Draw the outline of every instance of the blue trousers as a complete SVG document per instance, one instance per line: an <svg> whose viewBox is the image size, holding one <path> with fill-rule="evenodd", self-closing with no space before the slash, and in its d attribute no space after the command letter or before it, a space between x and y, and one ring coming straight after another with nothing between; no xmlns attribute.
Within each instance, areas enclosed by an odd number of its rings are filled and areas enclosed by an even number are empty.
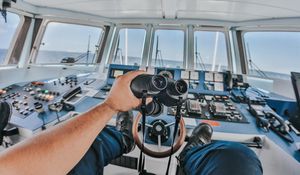
<svg viewBox="0 0 300 175"><path fill-rule="evenodd" d="M191 175L197 174L198 175L259 175L263 173L261 164L255 153L247 147L238 143L218 141L204 146L199 145L188 151L185 157L183 165L181 165L186 174ZM105 127L95 140L87 152L79 162L69 173L71 175L101 175L105 166L109 164L112 160L120 156L124 153L122 146L122 133L111 127Z"/></svg>

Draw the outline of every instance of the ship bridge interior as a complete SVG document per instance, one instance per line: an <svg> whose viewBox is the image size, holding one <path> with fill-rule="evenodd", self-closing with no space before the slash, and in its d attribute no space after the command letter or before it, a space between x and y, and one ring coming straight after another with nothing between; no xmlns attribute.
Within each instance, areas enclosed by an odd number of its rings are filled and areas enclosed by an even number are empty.
<svg viewBox="0 0 300 175"><path fill-rule="evenodd" d="M155 96L162 105L142 121L142 112L138 109L133 110L134 117L133 132L137 146L133 151L114 160L104 168L104 174L137 174L141 162L140 151L145 153L145 170L155 174L165 174L169 158L173 154L170 165L170 174L178 174L177 158L198 123L209 123L214 129L212 141L226 141L242 143L254 151L262 163L264 174L299 174L300 166L300 1L294 0L108 0L0 0L0 101L10 103L12 114L0 135L0 149L3 153L8 148L53 128L59 123L64 123L85 113L103 102L107 97L117 77L131 71L142 70L154 76L162 76L169 80L183 83L186 87L186 91L178 96L184 99L179 110L173 101L175 97ZM115 115L106 125L114 128L117 120ZM163 135L154 128L158 125L164 129ZM181 114L180 123L175 119ZM179 124L179 133L174 132ZM147 129L143 133L143 123Z"/></svg>

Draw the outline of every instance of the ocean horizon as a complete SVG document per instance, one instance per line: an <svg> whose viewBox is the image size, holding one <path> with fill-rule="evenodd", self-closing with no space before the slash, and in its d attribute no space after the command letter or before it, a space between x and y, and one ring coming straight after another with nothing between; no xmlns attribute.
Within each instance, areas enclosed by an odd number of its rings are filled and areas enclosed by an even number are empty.
<svg viewBox="0 0 300 175"><path fill-rule="evenodd" d="M63 58L71 57L77 59L81 56L82 58L77 61L76 63L83 64L90 64L94 62L95 58L95 54L93 53L89 53L88 58L86 53L75 52L53 51L40 51L38 54L37 64L58 63L60 63ZM272 78L289 80L291 75L287 74L268 71L262 71L267 77ZM180 65L182 65L182 62L169 59L164 59L163 61L163 65L159 65L157 66L166 67L175 67L180 68L179 64ZM138 66L140 63L141 58L128 56L128 64L131 65L137 64ZM0 64L3 64L7 50L8 49L0 49ZM263 76L262 77L261 72L255 70L250 70L250 75L259 76L257 77L267 78ZM120 64L121 63L120 58L121 57L117 57L113 62L116 64ZM211 64L204 64L206 70L211 70ZM228 68L227 67L222 65L220 70L225 72ZM201 66L197 66L197 68L201 68Z"/></svg>

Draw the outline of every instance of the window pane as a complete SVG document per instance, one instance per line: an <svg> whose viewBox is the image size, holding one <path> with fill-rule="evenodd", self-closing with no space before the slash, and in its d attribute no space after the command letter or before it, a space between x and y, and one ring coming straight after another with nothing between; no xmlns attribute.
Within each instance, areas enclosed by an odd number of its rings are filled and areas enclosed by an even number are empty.
<svg viewBox="0 0 300 175"><path fill-rule="evenodd" d="M180 30L156 30L155 33L155 38L153 48L151 65L153 66L164 67L175 67L182 68L183 66L183 61L184 55L183 57L184 49L184 32Z"/></svg>
<svg viewBox="0 0 300 175"><path fill-rule="evenodd" d="M216 71L220 72L221 71L228 70L228 58L227 53L226 42L224 33L220 32L208 31L196 31L194 34L194 43L195 55L194 64L196 69L203 70Z"/></svg>
<svg viewBox="0 0 300 175"><path fill-rule="evenodd" d="M81 25L50 22L47 27L37 56L36 63L84 63L88 64L96 62L96 52L99 47L98 44L103 32L101 28L94 27Z"/></svg>
<svg viewBox="0 0 300 175"><path fill-rule="evenodd" d="M244 35L244 39L246 50L246 56L248 60L249 70L249 74L264 77L284 79L290 79L290 72L293 71L300 72L300 32L249 32Z"/></svg>
<svg viewBox="0 0 300 175"><path fill-rule="evenodd" d="M145 38L145 33L146 33L144 29L131 29L125 28L120 30L116 49L112 63L118 64L133 65L140 65L142 60L142 56Z"/></svg>
<svg viewBox="0 0 300 175"><path fill-rule="evenodd" d="M6 24L2 16L0 16L0 64L3 64L7 55L7 50L8 52L9 47L14 36L17 28L20 21L19 15L8 12L7 13L7 22Z"/></svg>

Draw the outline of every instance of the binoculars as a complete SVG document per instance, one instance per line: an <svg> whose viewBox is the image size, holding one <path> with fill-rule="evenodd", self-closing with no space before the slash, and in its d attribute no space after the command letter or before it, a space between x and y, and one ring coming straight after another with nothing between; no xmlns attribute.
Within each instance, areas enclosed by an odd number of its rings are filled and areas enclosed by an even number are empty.
<svg viewBox="0 0 300 175"><path fill-rule="evenodd" d="M161 75L156 75L142 74L133 79L130 86L132 92L137 98L141 98L145 95L148 97L152 97L153 101L146 106L146 115L153 115L151 116L159 115L163 110L163 105L170 107L172 106L176 106L187 98L188 86L185 81L181 79L177 81L173 79L167 78Z"/></svg>

